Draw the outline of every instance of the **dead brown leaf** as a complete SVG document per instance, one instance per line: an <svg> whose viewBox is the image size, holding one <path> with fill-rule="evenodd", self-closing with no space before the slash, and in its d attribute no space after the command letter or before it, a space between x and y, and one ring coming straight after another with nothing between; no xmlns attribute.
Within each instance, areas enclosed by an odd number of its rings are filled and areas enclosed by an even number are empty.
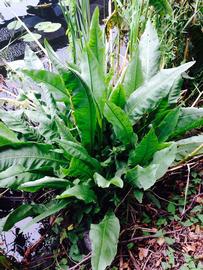
<svg viewBox="0 0 203 270"><path fill-rule="evenodd" d="M144 248L139 248L139 254L138 255L140 260L142 260L148 256L149 250L150 249Z"/></svg>

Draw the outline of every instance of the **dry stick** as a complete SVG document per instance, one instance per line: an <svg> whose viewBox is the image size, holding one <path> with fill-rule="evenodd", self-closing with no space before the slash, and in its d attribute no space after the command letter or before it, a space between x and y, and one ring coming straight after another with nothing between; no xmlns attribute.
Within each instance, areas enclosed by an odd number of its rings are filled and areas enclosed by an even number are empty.
<svg viewBox="0 0 203 270"><path fill-rule="evenodd" d="M199 94L195 101L193 103L191 107L195 107L199 100L203 94L203 91L200 91L196 85L195 86L196 90L198 90Z"/></svg>
<svg viewBox="0 0 203 270"><path fill-rule="evenodd" d="M120 241L121 244L126 244L136 241L141 241L147 239L156 238L158 238L161 237L155 234L154 235L150 235L135 237L128 240ZM164 233L163 235L168 235L173 234L182 230L184 228L181 228L179 229L173 231L165 232Z"/></svg>
<svg viewBox="0 0 203 270"><path fill-rule="evenodd" d="M146 268L147 264L149 261L153 253L154 252L151 252L144 264L143 268L141 269L144 270Z"/></svg>
<svg viewBox="0 0 203 270"><path fill-rule="evenodd" d="M185 212L186 208L187 198L189 186L190 178L190 166L187 164L188 173L187 178L186 186L185 190L184 205L184 206L181 216L183 216Z"/></svg>
<svg viewBox="0 0 203 270"><path fill-rule="evenodd" d="M203 196L203 193L201 193L197 194L197 195L193 197L192 201L186 210L185 209L184 215L181 216L181 220L184 218L185 214L193 208L194 203L195 203L197 198Z"/></svg>
<svg viewBox="0 0 203 270"><path fill-rule="evenodd" d="M203 144L201 144L201 145L197 147L194 151L189 154L174 167L168 170L169 172L172 171L176 170L186 165L185 162L187 162L187 161L192 159L193 158L197 155L198 155L198 152L203 148Z"/></svg>
<svg viewBox="0 0 203 270"><path fill-rule="evenodd" d="M68 269L70 270L74 270L78 268L76 267L78 267L84 263L84 262L88 261L91 257L91 253L89 253L83 260L74 266L70 268Z"/></svg>
<svg viewBox="0 0 203 270"><path fill-rule="evenodd" d="M132 188L130 188L130 189L127 193L122 200L117 206L114 211L116 213L121 204L123 203L132 190Z"/></svg>

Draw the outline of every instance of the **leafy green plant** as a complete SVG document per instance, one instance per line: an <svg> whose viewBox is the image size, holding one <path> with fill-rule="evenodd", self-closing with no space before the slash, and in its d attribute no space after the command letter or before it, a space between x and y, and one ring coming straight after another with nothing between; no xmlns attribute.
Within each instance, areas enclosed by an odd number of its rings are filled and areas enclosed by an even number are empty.
<svg viewBox="0 0 203 270"><path fill-rule="evenodd" d="M0 115L1 122L0 131L0 187L33 192L46 188L56 189L56 197L45 205L41 204L22 205L2 221L3 230L8 230L18 221L28 216L35 217L27 226L59 211L65 208L70 208L79 203L81 207L81 216L88 208L89 222L103 220L98 224L90 224L90 238L92 242L92 257L91 261L93 270L101 270L110 265L116 254L120 228L119 222L114 212L118 204L122 202L123 191L128 190L137 194L141 203L143 192L153 186L157 180L164 176L168 168L201 153L203 149L202 144L203 140L202 136L189 137L185 139L179 140L180 136L192 129L203 126L203 109L181 107L176 101L180 98L181 88L177 82L180 78L182 73L186 71L193 65L193 61L171 69L160 69L160 57L158 36L152 24L149 20L139 42L132 44L128 62L122 72L122 76L117 76L118 72L105 53L105 35L99 24L99 10L95 9L90 28L80 54L76 56L73 51L73 62L66 65L61 63L47 42L44 42L47 52L56 72L34 69L30 70L29 66L21 71L20 75L25 81L25 89L19 94L19 102L26 101L26 108L21 107L14 112L1 110Z"/></svg>

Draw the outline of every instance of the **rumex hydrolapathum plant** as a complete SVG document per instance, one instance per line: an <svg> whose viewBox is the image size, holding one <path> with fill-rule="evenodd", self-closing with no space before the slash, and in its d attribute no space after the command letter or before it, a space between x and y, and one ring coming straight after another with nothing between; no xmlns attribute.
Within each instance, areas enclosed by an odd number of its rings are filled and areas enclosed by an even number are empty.
<svg viewBox="0 0 203 270"><path fill-rule="evenodd" d="M109 61L105 53L105 36L99 25L99 12L97 8L93 16L87 42L82 50L81 58L77 61L78 65L70 64L65 65L61 63L47 42L45 46L48 54L56 71L52 72L46 70L28 69L21 70L24 74L36 82L36 91L31 93L27 91L20 97L29 100L29 107L15 111L0 111L1 124L0 129L0 187L23 190L29 192L36 192L41 189L46 188L56 189L58 195L45 205L23 205L15 210L2 223L3 229L8 230L18 221L27 216L34 216L33 223L57 212L66 207L71 209L76 203L80 203L82 209L88 208L90 221L95 215L105 217L98 225L92 224L90 228L90 238L92 242L92 269L97 270L105 269L112 261L116 253L120 227L118 219L113 212L116 206L112 199L116 194L121 201L119 189L131 187L133 191L138 189L142 192L150 188L167 172L168 168L180 161L186 159L190 153L201 154L203 136L197 136L178 141L179 137L189 130L203 125L203 110L195 108L182 108L177 102L180 97L179 81L182 73L186 71L192 66L193 62L187 63L175 68L160 70L160 58L158 37L152 23L148 21L144 32L140 39L139 45L135 42L131 58L119 78L111 74L112 70L108 68Z"/></svg>

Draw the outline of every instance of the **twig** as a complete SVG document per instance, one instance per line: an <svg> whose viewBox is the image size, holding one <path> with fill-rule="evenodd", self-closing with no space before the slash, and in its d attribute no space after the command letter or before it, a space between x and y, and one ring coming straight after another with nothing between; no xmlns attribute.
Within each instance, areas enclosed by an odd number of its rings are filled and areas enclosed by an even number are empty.
<svg viewBox="0 0 203 270"><path fill-rule="evenodd" d="M181 215L184 215L186 207L187 199L189 185L190 179L190 167L187 163L187 166L188 172L186 185L185 192L184 203L184 207Z"/></svg>
<svg viewBox="0 0 203 270"><path fill-rule="evenodd" d="M87 261L91 258L91 253L89 253L83 260L74 266L70 268L68 269L70 270L74 270L78 268L76 267L78 267Z"/></svg>
<svg viewBox="0 0 203 270"><path fill-rule="evenodd" d="M144 264L144 265L142 269L143 270L146 268L147 264L149 261L153 253L151 252Z"/></svg>
<svg viewBox="0 0 203 270"><path fill-rule="evenodd" d="M197 198L203 196L203 193L200 193L195 196L193 198L191 203L185 211L183 215L182 213L181 220L182 220L188 211L189 212L193 207L194 203L195 203Z"/></svg>
<svg viewBox="0 0 203 270"><path fill-rule="evenodd" d="M130 189L127 193L122 200L117 206L114 211L116 213L121 204L123 203L128 196L132 190L132 188L130 188Z"/></svg>
<svg viewBox="0 0 203 270"><path fill-rule="evenodd" d="M152 235L150 235L135 237L128 240L120 241L121 244L126 244L136 241L141 241L147 239L155 238L159 238L160 236L156 234ZM184 228L182 228L172 231L165 232L164 231L163 236L173 234L177 232L182 230Z"/></svg>

